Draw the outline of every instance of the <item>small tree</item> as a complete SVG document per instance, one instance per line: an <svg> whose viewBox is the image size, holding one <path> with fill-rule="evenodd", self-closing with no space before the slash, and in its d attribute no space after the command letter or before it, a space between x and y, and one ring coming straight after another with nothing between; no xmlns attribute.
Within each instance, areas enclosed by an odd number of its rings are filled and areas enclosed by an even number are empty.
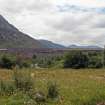
<svg viewBox="0 0 105 105"><path fill-rule="evenodd" d="M75 52L71 52L67 54L66 55L64 59L64 68L76 68L74 69L84 68L88 67L88 63L89 61L88 56L80 51L73 51Z"/></svg>

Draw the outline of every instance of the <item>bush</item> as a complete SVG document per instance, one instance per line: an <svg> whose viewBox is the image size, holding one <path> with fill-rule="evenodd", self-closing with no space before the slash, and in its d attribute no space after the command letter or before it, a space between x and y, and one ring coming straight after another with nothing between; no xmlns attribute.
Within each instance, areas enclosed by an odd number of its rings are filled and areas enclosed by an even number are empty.
<svg viewBox="0 0 105 105"><path fill-rule="evenodd" d="M23 60L25 59L17 59L16 61L16 65L20 68L29 68L30 67L30 63L28 59Z"/></svg>
<svg viewBox="0 0 105 105"><path fill-rule="evenodd" d="M49 82L48 85L48 90L47 97L50 98L57 98L59 95L58 87L56 83L55 82L53 83L54 82Z"/></svg>
<svg viewBox="0 0 105 105"><path fill-rule="evenodd" d="M14 71L14 76L13 74L14 80L14 81L16 88L22 91L26 91L24 92L30 91L33 87L33 81L31 77L28 73L22 73L18 71Z"/></svg>
<svg viewBox="0 0 105 105"><path fill-rule="evenodd" d="M89 67L88 66L89 59L88 56L80 51L73 51L75 52L71 52L66 55L64 59L64 68L75 68L76 69Z"/></svg>
<svg viewBox="0 0 105 105"><path fill-rule="evenodd" d="M4 68L11 69L16 65L16 61L13 59L11 58L13 57L3 56L2 55L0 62L0 67Z"/></svg>
<svg viewBox="0 0 105 105"><path fill-rule="evenodd" d="M101 58L97 56L93 56L89 58L89 66L87 67L92 68L102 68L103 66L102 62L102 58Z"/></svg>

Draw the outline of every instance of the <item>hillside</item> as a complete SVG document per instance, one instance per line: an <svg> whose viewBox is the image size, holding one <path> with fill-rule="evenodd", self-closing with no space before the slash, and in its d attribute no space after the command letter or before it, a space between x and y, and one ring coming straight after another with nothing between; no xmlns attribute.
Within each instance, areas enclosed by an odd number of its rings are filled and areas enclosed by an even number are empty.
<svg viewBox="0 0 105 105"><path fill-rule="evenodd" d="M21 32L7 21L4 17L0 15L0 48L43 48L44 46L38 41L25 34Z"/></svg>
<svg viewBox="0 0 105 105"><path fill-rule="evenodd" d="M58 44L52 42L47 40L39 40L42 45L43 43L43 45L47 47L45 48L56 48L60 49L61 48L65 48L65 46Z"/></svg>

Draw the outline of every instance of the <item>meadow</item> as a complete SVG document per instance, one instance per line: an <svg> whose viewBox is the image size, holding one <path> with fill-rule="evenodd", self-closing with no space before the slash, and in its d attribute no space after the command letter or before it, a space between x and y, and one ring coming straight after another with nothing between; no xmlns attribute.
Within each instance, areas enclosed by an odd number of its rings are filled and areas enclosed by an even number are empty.
<svg viewBox="0 0 105 105"><path fill-rule="evenodd" d="M59 89L59 99L57 100L52 100L54 101L49 100L44 104L47 105L98 105L98 103L105 102L105 70L103 69L98 70L94 69L95 70L90 69L80 70L62 69L56 70L52 69L50 70L46 69L38 70L24 70L24 69L20 72L27 73L30 75L32 75L32 77L34 80L35 89L38 90L43 90L46 94L46 86L48 81L56 81L57 85ZM31 99L26 95L21 92L18 92L14 94L9 96L0 96L0 105L1 105L35 105L30 102L27 104ZM1 68L0 73L0 79L5 81L12 80L13 71L7 70L2 70ZM44 105L43 103L42 105ZM101 105L100 103L99 105ZM104 105L103 103L102 105Z"/></svg>

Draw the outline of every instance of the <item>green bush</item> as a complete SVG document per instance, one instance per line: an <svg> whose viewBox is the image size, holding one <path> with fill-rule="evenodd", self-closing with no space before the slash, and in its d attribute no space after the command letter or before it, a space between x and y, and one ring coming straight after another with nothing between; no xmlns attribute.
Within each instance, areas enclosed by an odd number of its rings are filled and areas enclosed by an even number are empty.
<svg viewBox="0 0 105 105"><path fill-rule="evenodd" d="M89 67L88 66L89 59L87 55L80 51L73 51L75 52L71 52L67 54L66 55L64 59L64 68L75 68L76 69Z"/></svg>
<svg viewBox="0 0 105 105"><path fill-rule="evenodd" d="M56 83L57 82L49 82L48 85L48 90L47 97L50 98L57 98L59 96L59 92L58 87Z"/></svg>
<svg viewBox="0 0 105 105"><path fill-rule="evenodd" d="M102 68L103 66L102 62L102 58L97 56L93 56L89 58L89 63L88 67L91 68Z"/></svg>
<svg viewBox="0 0 105 105"><path fill-rule="evenodd" d="M12 57L6 56L5 55L1 57L0 63L0 67L3 68L12 69L16 64L16 62Z"/></svg>

